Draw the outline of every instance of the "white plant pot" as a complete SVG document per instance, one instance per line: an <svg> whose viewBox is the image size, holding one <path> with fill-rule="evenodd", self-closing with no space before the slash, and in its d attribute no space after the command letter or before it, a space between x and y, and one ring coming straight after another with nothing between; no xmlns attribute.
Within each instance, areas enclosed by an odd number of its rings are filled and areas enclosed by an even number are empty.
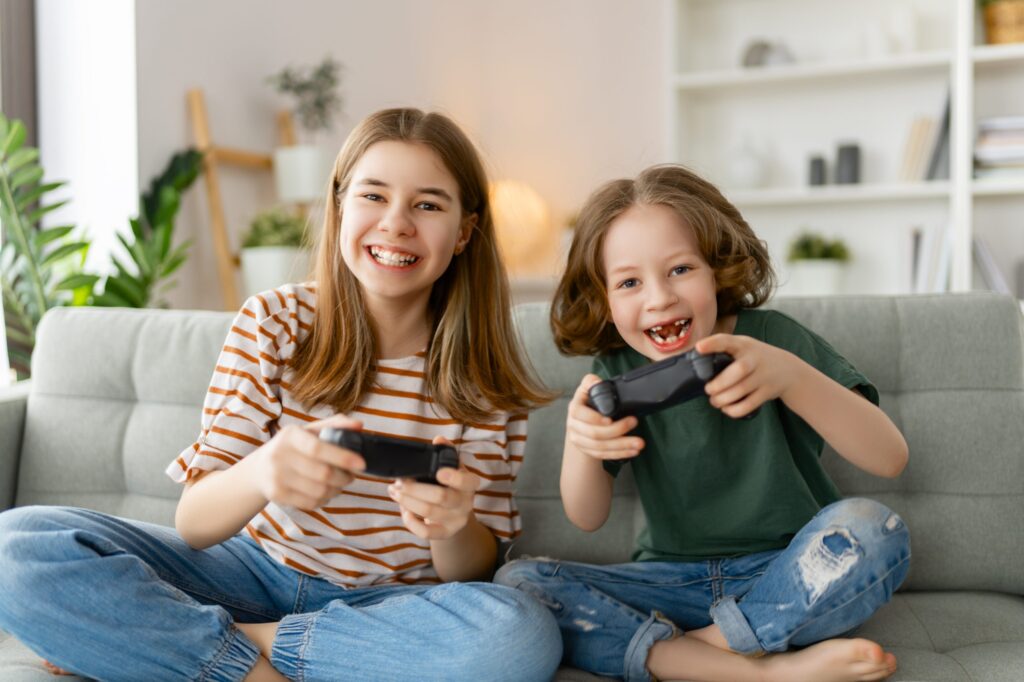
<svg viewBox="0 0 1024 682"><path fill-rule="evenodd" d="M279 200L284 203L307 203L320 199L326 189L331 169L331 159L323 148L311 145L295 145L275 149L273 157L273 167L276 187Z"/></svg>
<svg viewBox="0 0 1024 682"><path fill-rule="evenodd" d="M789 263L789 280L786 287L786 293L807 296L834 295L842 292L845 264L841 261L821 259L796 260Z"/></svg>
<svg viewBox="0 0 1024 682"><path fill-rule="evenodd" d="M247 297L278 287L286 283L307 281L309 277L310 259L310 250L294 247L248 247L241 250L241 262L244 292Z"/></svg>

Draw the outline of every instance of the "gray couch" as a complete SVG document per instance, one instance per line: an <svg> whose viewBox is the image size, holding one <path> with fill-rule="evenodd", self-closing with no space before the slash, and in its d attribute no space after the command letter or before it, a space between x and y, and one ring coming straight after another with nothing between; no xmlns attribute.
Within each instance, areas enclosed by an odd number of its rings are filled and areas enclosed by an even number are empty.
<svg viewBox="0 0 1024 682"><path fill-rule="evenodd" d="M903 431L911 448L910 465L898 480L875 479L854 470L829 451L823 456L843 492L879 499L902 515L912 531L912 570L903 590L862 628L860 634L876 639L899 656L898 680L1024 681L1024 359L1020 312L1016 300L985 294L966 295L779 300L775 305L825 336L879 386L883 407ZM132 518L171 524L179 489L161 473L169 460L196 435L203 394L231 316L217 313L83 309L59 309L48 314L40 330L31 389L11 389L0 397L0 508L32 504L78 505ZM548 555L599 563L625 561L643 518L627 476L618 483L612 517L603 529L590 535L571 528L561 509L557 488L565 399L531 415L527 456L517 487L525 532L512 554ZM550 341L545 304L528 304L515 311L531 358L546 383L569 394L589 365L588 360L560 358ZM36 656L0 631L0 681L48 680ZM578 671L561 670L559 679L597 679Z"/></svg>

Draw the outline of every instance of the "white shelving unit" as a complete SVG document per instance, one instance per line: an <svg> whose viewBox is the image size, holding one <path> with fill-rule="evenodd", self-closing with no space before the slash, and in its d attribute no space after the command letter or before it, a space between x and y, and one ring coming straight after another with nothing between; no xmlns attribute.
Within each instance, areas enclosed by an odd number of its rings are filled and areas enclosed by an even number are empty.
<svg viewBox="0 0 1024 682"><path fill-rule="evenodd" d="M808 228L845 239L854 255L844 289L852 293L903 293L911 290L912 229L952 233L950 288L956 292L972 288L972 236L983 233L1011 281L1016 264L1024 255L1024 180L973 180L973 150L976 119L995 115L1024 114L1024 45L982 46L975 0L862 0L856 3L825 3L814 0L667 0L669 30L669 122L668 157L692 168L714 182L741 209L758 234L768 242L786 291L785 249L795 233ZM950 167L948 180L900 182L900 171L912 120L923 115L940 121L947 95L950 99ZM827 158L832 176L837 144L853 141L861 146L861 185L806 186L808 159L815 154ZM791 64L743 68L740 64L745 47L757 38L785 44L796 60ZM765 165L765 183L757 189L736 188L730 162L742 148L755 149Z"/></svg>

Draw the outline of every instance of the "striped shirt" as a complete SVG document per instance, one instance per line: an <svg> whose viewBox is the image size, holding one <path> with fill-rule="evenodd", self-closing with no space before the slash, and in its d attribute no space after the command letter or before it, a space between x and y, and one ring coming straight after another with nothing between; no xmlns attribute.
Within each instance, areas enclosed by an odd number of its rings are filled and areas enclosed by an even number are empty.
<svg viewBox="0 0 1024 682"><path fill-rule="evenodd" d="M170 464L166 473L178 482L188 481L201 472L227 469L268 441L281 428L289 424L304 425L336 414L331 406L319 405L309 409L291 397L293 372L286 366L312 325L317 293L310 285L287 285L250 298L235 318L217 362L205 400L200 437ZM299 571L347 587L400 583L440 583L431 561L429 542L414 535L402 524L398 505L386 494L389 480L358 474L343 492L318 509L306 511L270 503L246 525L245 530L272 558ZM483 481L473 500L476 518L500 539L511 539L520 533L520 521L512 490L526 445L527 416L498 413L487 423L465 424L456 421L426 394L424 353L408 357L376 361L376 382L350 415L362 421L365 431L428 442L441 435L455 444L463 466Z"/></svg>

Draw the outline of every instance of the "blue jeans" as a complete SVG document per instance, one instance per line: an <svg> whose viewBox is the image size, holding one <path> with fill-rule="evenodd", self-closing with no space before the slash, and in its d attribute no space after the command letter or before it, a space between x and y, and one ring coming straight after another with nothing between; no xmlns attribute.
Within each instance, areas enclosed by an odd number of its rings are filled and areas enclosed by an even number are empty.
<svg viewBox="0 0 1024 682"><path fill-rule="evenodd" d="M561 641L555 620L538 602L516 590L487 583L451 583L422 586L383 586L348 590L292 570L270 558L252 541L239 535L206 551L191 550L172 528L119 519L92 511L54 507L25 507L0 513L0 627L61 668L101 680L242 680L255 663L260 650L233 624L281 621L270 660L277 670L292 680L548 680L561 659Z"/></svg>
<svg viewBox="0 0 1024 682"><path fill-rule="evenodd" d="M494 581L533 594L555 614L563 635L565 663L598 674L630 680L650 680L645 661L656 641L673 638L682 632L717 624L732 650L746 654L784 651L793 646L804 646L848 632L867 620L897 589L907 574L910 557L909 533L900 517L878 502L855 498L839 501L822 509L793 539L786 549L696 563L644 562L602 566L538 559L512 561L501 568Z"/></svg>

